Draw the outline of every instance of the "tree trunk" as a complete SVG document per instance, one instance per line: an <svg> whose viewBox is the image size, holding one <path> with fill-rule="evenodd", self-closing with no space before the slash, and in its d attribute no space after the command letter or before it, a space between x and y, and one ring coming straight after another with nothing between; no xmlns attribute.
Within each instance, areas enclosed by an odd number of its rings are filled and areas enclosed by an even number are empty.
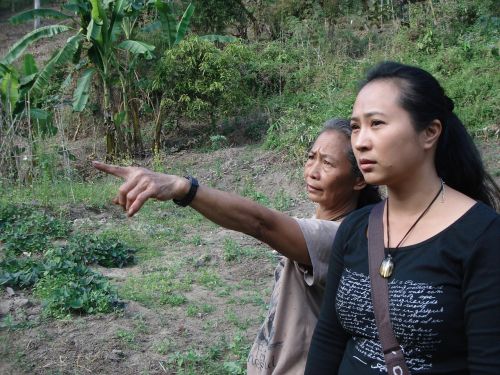
<svg viewBox="0 0 500 375"><path fill-rule="evenodd" d="M161 135L163 119L161 105L160 103L160 106L157 117L155 127L155 136L152 149L153 155L157 154L160 150L161 140Z"/></svg>
<svg viewBox="0 0 500 375"><path fill-rule="evenodd" d="M37 16L34 20L34 28L35 30L39 28L40 26L40 18L38 17ZM34 9L39 9L40 7L40 0L34 0Z"/></svg>
<svg viewBox="0 0 500 375"><path fill-rule="evenodd" d="M130 106L130 111L133 130L133 144L134 152L136 156L143 156L144 152L144 148L140 129L137 105L135 101L131 101Z"/></svg>
<svg viewBox="0 0 500 375"><path fill-rule="evenodd" d="M103 80L103 85L104 117L104 124L106 135L106 161L112 161L117 154L116 145L116 140L115 127L113 121L111 110L111 97L110 90L106 81L107 80Z"/></svg>

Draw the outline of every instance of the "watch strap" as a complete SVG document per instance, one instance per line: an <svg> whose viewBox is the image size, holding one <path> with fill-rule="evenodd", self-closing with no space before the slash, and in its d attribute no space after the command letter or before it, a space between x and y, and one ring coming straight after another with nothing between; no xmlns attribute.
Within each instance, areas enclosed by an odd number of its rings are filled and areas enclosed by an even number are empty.
<svg viewBox="0 0 500 375"><path fill-rule="evenodd" d="M195 196L197 192L197 190L199 186L197 179L191 176L186 176L184 177L190 181L190 188L187 194L181 199L173 199L173 202L178 205L184 207L188 206L191 203Z"/></svg>

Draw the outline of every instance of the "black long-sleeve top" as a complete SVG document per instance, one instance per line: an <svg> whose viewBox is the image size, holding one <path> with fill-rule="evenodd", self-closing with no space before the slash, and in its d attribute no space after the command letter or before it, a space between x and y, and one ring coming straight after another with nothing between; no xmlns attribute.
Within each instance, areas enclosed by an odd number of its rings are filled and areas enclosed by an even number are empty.
<svg viewBox="0 0 500 375"><path fill-rule="evenodd" d="M391 320L396 337L402 348L411 374L452 374L457 375L500 374L500 215L482 203L477 203L459 219L445 230L419 244L386 250L391 252L395 266L393 273L389 280L389 304ZM375 323L371 299L366 232L370 207L364 207L346 218L340 227L333 246L324 300L309 352L305 374L310 375L332 374L347 375L370 375L387 373Z"/></svg>

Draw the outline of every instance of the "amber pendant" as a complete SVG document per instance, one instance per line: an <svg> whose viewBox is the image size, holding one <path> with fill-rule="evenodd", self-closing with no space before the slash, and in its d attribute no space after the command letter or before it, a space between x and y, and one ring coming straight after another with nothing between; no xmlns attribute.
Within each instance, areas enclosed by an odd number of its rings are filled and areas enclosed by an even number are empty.
<svg viewBox="0 0 500 375"><path fill-rule="evenodd" d="M379 271L380 275L385 278L389 278L392 274L394 268L394 264L392 260L392 258L390 254L388 254L381 263Z"/></svg>

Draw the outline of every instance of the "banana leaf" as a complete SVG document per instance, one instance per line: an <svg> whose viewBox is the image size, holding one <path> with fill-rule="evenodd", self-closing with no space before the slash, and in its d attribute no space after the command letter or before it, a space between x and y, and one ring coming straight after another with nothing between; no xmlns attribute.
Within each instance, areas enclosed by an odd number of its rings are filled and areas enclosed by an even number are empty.
<svg viewBox="0 0 500 375"><path fill-rule="evenodd" d="M44 18L63 19L67 19L72 17L63 13L53 9L40 8L38 9L31 9L20 13L13 16L9 19L10 23L14 24L18 24L34 20L37 17Z"/></svg>
<svg viewBox="0 0 500 375"><path fill-rule="evenodd" d="M17 77L11 73L6 73L3 77L0 83L0 92L4 107L5 108L10 108L11 112L13 110L15 105L19 98L19 88L20 84Z"/></svg>
<svg viewBox="0 0 500 375"><path fill-rule="evenodd" d="M177 24L176 36L175 40L174 45L177 45L184 37L187 31L190 21L195 9L195 6L190 3L184 13L178 25Z"/></svg>
<svg viewBox="0 0 500 375"><path fill-rule="evenodd" d="M155 5L158 11L160 20L164 30L164 34L166 35L169 48L173 47L176 39L177 33L176 21L173 15L173 9L171 3L165 3L160 0L156 0Z"/></svg>
<svg viewBox="0 0 500 375"><path fill-rule="evenodd" d="M54 36L63 32L65 32L71 29L70 27L63 25L49 25L37 29L27 34L14 44L4 57L0 62L4 64L9 64L11 63L21 56L24 51L33 43L40 39Z"/></svg>
<svg viewBox="0 0 500 375"><path fill-rule="evenodd" d="M92 81L92 77L95 71L94 67L93 68L86 69L78 80L77 86L74 92L73 97L73 101L72 105L74 111L79 112L83 111L88 101L90 93L90 85Z"/></svg>
<svg viewBox="0 0 500 375"><path fill-rule="evenodd" d="M23 73L26 77L27 76L37 73L38 71L35 60L32 54L27 54L24 56L23 65Z"/></svg>
<svg viewBox="0 0 500 375"><path fill-rule="evenodd" d="M122 42L121 42L117 47L128 51L134 54L144 54L147 59L152 58L152 52L155 48L155 46L143 42L131 40L126 40Z"/></svg>
<svg viewBox="0 0 500 375"><path fill-rule="evenodd" d="M49 61L43 68L39 73L35 81L31 90L35 93L43 92L48 83L50 78L57 66L61 65L71 60L73 56L76 52L78 48L79 44L84 38L81 34L76 34L68 39L66 43L62 49L53 57Z"/></svg>

